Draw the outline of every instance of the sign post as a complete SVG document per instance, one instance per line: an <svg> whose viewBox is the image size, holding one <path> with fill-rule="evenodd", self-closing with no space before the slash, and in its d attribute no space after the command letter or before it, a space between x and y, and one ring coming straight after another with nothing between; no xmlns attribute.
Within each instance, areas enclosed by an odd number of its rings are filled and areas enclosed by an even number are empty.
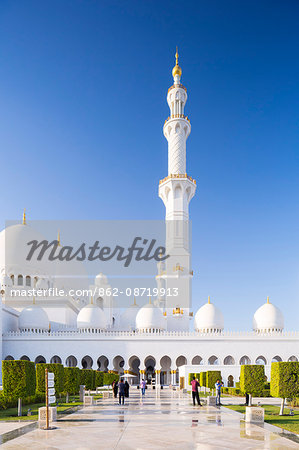
<svg viewBox="0 0 299 450"><path fill-rule="evenodd" d="M46 377L45 381L46 387L45 385L46 391L46 430L50 429L49 428L49 410L48 387L48 368L46 368L45 371L45 377Z"/></svg>
<svg viewBox="0 0 299 450"><path fill-rule="evenodd" d="M49 430L52 429L49 425L49 404L55 403L56 401L54 383L54 373L49 372L47 367L45 370L45 383L46 403L46 425L45 430Z"/></svg>

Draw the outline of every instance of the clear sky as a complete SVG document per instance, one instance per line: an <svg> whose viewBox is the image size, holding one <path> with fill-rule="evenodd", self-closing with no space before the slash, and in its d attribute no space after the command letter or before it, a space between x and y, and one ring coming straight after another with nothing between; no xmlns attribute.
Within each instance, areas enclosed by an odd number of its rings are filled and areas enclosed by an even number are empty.
<svg viewBox="0 0 299 450"><path fill-rule="evenodd" d="M209 296L223 310L226 329L250 329L253 312L270 296L270 300L283 310L287 329L298 329L299 305L298 185L299 165L298 131L299 93L299 4L297 0L209 1L91 1L85 0L17 1L2 0L0 4L0 87L1 183L2 199L0 212L1 228L6 220L19 218L26 206L28 219L162 219L165 212L162 201L157 196L159 179L167 175L167 142L162 133L162 126L169 113L166 97L168 87L172 84L171 71L174 64L175 45L179 45L180 63L183 70L182 82L188 89L186 112L191 121L192 131L187 144L187 173L197 180L198 188L190 207L193 224L193 310L203 304Z"/></svg>

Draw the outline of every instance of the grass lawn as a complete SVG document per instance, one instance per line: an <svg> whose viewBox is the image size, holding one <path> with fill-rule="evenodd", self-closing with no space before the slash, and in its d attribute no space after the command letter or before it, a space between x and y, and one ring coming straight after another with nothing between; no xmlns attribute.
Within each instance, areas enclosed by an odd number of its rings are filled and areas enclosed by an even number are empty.
<svg viewBox="0 0 299 450"><path fill-rule="evenodd" d="M23 415L20 417L17 416L18 411L17 407L13 408L9 408L5 410L0 410L0 420L9 421L14 421L18 420L25 421L34 421L38 420L38 408L45 406L45 403L41 403L37 404L32 404L26 405L22 407L22 411ZM57 413L60 414L65 412L70 408L82 405L82 402L79 402L76 398L75 402L66 403L62 401L63 402L58 402L59 406L57 408ZM31 411L31 416L27 416L27 412L30 407Z"/></svg>
<svg viewBox="0 0 299 450"><path fill-rule="evenodd" d="M289 408L284 408L284 416L279 416L280 406L265 405L261 405L265 411L265 422L279 427L292 432L299 434L299 410L297 409L294 410L294 416L287 415L289 412ZM240 413L245 413L245 406L241 405L228 405L227 408L231 409Z"/></svg>

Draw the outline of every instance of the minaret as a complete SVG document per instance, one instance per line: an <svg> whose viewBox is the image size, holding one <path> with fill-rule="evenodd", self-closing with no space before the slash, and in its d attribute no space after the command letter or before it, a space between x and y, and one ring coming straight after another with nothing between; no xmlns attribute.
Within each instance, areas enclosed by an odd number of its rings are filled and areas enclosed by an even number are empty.
<svg viewBox="0 0 299 450"><path fill-rule="evenodd" d="M178 291L178 296L171 296L167 295L163 305L160 298L160 305L166 309L168 329L188 329L189 309L191 305L191 281L193 273L190 268L191 261L189 243L189 203L195 193L197 182L187 175L186 164L186 142L191 130L190 120L184 114L184 110L187 99L187 90L181 83L182 70L178 63L178 51L175 52L176 63L172 71L174 83L168 90L167 99L170 110L170 115L164 124L163 131L168 143L168 176L159 182L159 196L163 201L166 208L166 246L167 252L170 256L166 261L166 268L165 275L157 275L165 280L165 286L169 295L175 287Z"/></svg>

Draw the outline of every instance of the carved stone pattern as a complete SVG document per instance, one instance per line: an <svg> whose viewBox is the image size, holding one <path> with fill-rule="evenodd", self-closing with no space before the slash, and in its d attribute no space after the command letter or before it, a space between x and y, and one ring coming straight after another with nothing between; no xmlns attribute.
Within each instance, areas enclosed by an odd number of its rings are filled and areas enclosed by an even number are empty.
<svg viewBox="0 0 299 450"><path fill-rule="evenodd" d="M186 173L186 140L184 132L174 133L170 136L169 141L169 165L168 170L169 174L179 174Z"/></svg>

